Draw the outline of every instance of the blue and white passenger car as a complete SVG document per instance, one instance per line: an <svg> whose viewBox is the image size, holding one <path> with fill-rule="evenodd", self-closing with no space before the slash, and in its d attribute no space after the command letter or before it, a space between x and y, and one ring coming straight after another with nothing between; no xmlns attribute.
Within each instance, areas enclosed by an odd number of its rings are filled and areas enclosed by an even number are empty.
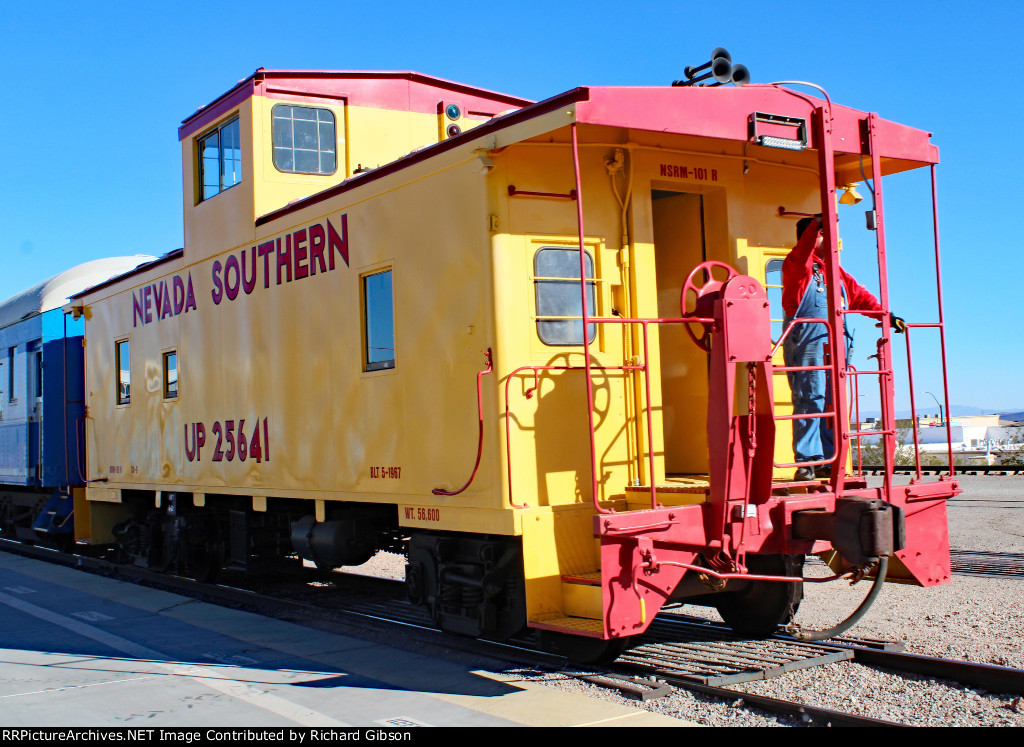
<svg viewBox="0 0 1024 747"><path fill-rule="evenodd" d="M156 258L144 255L96 259L65 271L5 301L0 304L0 536L61 545L72 542L75 492L82 501L85 405L83 366L84 321L65 314L62 309L70 296L107 281Z"/></svg>

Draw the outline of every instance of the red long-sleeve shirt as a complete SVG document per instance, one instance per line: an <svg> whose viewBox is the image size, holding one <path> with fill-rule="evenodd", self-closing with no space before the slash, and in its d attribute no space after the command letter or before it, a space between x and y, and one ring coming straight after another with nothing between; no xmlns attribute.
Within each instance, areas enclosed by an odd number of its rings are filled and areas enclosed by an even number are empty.
<svg viewBox="0 0 1024 747"><path fill-rule="evenodd" d="M820 233L820 231L805 230L797 244L785 258L782 269L782 283L783 287L782 304L785 315L794 316L813 276L813 268L815 261L819 264L824 275L825 261L822 252L816 249L817 240ZM850 310L861 311L879 311L882 307L877 298L840 267L840 274L846 292L847 306Z"/></svg>

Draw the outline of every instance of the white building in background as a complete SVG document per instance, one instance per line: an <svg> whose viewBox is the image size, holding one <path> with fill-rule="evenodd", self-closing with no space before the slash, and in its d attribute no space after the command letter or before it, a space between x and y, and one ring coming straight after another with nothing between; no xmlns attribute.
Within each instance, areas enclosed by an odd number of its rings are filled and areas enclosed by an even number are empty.
<svg viewBox="0 0 1024 747"><path fill-rule="evenodd" d="M922 458L937 458L946 464L951 442L954 461L959 457L967 464L999 464L1011 456L1024 457L1024 424L1005 420L999 415L982 415L978 416L955 416L949 419L948 440L946 424L937 417L918 417L918 444ZM908 429L902 439L902 448L907 449L913 456L914 438ZM871 430L877 428L877 423L872 420L861 424L860 430ZM879 437L864 437L861 442L866 446L877 443Z"/></svg>

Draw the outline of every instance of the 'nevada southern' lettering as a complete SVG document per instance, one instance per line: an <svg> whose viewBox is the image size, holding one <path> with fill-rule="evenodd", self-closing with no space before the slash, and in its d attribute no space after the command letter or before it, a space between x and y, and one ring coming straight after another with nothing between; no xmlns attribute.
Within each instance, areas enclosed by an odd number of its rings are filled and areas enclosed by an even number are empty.
<svg viewBox="0 0 1024 747"><path fill-rule="evenodd" d="M335 269L335 254L340 255L347 267L349 263L347 236L347 213L340 216L340 234L328 218L323 225L318 223L252 247L247 258L247 250L241 250L239 257L231 253L222 264L220 260L214 261L212 270L214 287L211 293L214 304L218 306L225 297L231 301L235 300L241 290L250 295L257 286L261 267L264 288L270 288L272 278L277 285L314 276L319 272L324 273Z"/></svg>
<svg viewBox="0 0 1024 747"><path fill-rule="evenodd" d="M231 253L223 262L219 259L212 264L212 300L217 306L225 299L234 301L242 290L247 296L257 288L262 269L262 287L269 289L273 279L275 286L334 270L336 266L336 256L340 256L347 268L349 261L347 226L347 214L342 214L339 221L339 231L329 219L267 241L237 254ZM198 309L191 276L189 272L184 279L179 275L147 285L133 293L133 328Z"/></svg>

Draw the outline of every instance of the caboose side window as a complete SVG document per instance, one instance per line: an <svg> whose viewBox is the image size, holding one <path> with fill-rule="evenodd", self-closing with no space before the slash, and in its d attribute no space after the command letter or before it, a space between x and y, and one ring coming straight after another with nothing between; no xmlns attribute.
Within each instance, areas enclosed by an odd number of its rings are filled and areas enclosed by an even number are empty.
<svg viewBox="0 0 1024 747"><path fill-rule="evenodd" d="M208 199L241 182L241 151L239 118L236 118L212 131L198 140L199 150L200 184L202 184L202 200Z"/></svg>
<svg viewBox="0 0 1024 747"><path fill-rule="evenodd" d="M278 171L289 173L316 174L333 174L336 170L336 152L335 119L333 112L320 108L280 105L273 107L272 130L274 164Z"/></svg>
<svg viewBox="0 0 1024 747"><path fill-rule="evenodd" d="M117 371L117 405L128 404L130 401L130 349L128 340L122 340L115 343L115 363Z"/></svg>
<svg viewBox="0 0 1024 747"><path fill-rule="evenodd" d="M578 249L567 249L546 247L538 250L535 256L535 281L537 332L542 342L547 345L583 345L582 320L582 302L580 288L580 265ZM597 316L596 281L587 281L587 307L589 316ZM594 261L589 253L585 253L586 278L594 278ZM596 335L596 324L588 324L589 342L593 342Z"/></svg>
<svg viewBox="0 0 1024 747"><path fill-rule="evenodd" d="M177 398L178 394L178 364L176 351L170 351L163 354L164 394L164 399L170 399Z"/></svg>
<svg viewBox="0 0 1024 747"><path fill-rule="evenodd" d="M365 350L365 371L371 371L395 368L395 337L392 274L391 270L364 276L362 286Z"/></svg>

